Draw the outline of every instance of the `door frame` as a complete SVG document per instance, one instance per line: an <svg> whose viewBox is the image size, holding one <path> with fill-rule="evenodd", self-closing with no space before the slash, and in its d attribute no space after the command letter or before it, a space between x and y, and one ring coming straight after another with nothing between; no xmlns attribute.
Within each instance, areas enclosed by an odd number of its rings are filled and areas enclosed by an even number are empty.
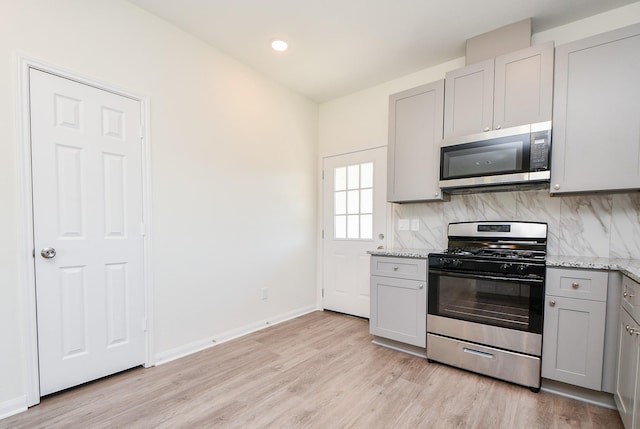
<svg viewBox="0 0 640 429"><path fill-rule="evenodd" d="M324 286L324 267L325 263L324 248L324 239L323 232L325 228L325 204L327 204L324 197L324 165L325 159L337 157L382 148L388 148L387 144L368 147L358 148L344 152L336 153L328 153L319 156L318 163L319 178L318 183L318 196L319 200L318 209L318 219L320 220L317 233L318 240L317 253L317 287L316 294L317 310L325 311L324 304L323 288ZM385 232L387 240L386 243L386 248L392 247L393 239L392 217L393 211L393 204L385 200L386 222Z"/></svg>
<svg viewBox="0 0 640 429"><path fill-rule="evenodd" d="M18 55L17 88L17 152L19 207L19 261L21 274L23 310L23 351L25 358L24 372L26 387L27 407L40 403L39 365L36 302L33 195L32 178L30 117L29 100L29 69L34 68L67 79L137 101L141 106L142 133L142 199L144 230L143 243L143 265L146 327L145 336L145 367L155 366L153 324L153 288L151 219L151 151L149 127L150 120L149 105L149 98L111 84L78 74L24 55Z"/></svg>

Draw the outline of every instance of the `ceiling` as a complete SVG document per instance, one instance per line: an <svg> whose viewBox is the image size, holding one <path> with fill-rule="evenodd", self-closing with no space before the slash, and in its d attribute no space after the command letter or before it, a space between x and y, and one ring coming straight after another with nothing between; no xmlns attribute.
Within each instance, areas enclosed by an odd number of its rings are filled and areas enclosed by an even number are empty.
<svg viewBox="0 0 640 429"><path fill-rule="evenodd" d="M638 1L636 0L357 0L130 0L129 1L177 26L271 78L317 102L324 102L464 55L465 39L529 17L533 18L533 33L538 32ZM282 54L270 49L271 40L281 38L289 43L290 49Z"/></svg>

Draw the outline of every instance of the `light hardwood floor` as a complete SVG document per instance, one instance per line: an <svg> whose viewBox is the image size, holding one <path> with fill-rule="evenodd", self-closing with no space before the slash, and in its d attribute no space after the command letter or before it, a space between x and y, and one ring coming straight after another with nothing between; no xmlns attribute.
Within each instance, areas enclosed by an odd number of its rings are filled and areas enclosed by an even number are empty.
<svg viewBox="0 0 640 429"><path fill-rule="evenodd" d="M599 428L622 428L618 412L542 392L535 394L528 389L427 361L371 344L367 320L327 312L315 312L155 368L138 368L44 398L41 404L21 414L0 421L0 428L195 428L203 427L246 428Z"/></svg>

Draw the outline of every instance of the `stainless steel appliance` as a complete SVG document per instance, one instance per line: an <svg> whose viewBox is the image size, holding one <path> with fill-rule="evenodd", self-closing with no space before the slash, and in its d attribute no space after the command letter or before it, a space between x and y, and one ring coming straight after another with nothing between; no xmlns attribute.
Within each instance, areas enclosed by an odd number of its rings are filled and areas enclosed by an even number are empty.
<svg viewBox="0 0 640 429"><path fill-rule="evenodd" d="M448 227L448 249L443 253L431 253L428 257L427 359L440 362L530 387L534 391L539 391L541 362L547 232L547 224L531 222L494 222L481 221L452 223Z"/></svg>
<svg viewBox="0 0 640 429"><path fill-rule="evenodd" d="M546 186L550 179L550 169L551 121L504 129L496 130L468 136L444 139L441 149L440 188L449 193L467 192L471 189L483 187L501 187L514 188L517 184L533 187Z"/></svg>

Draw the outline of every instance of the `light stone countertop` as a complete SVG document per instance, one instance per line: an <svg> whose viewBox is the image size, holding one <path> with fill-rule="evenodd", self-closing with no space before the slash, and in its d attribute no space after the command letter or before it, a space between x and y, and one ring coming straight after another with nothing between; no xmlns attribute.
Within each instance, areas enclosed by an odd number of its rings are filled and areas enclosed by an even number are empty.
<svg viewBox="0 0 640 429"><path fill-rule="evenodd" d="M546 260L547 267L558 267L602 270L619 271L636 281L640 283L640 260L636 259L603 258L591 257L547 255ZM374 256L402 257L411 258L427 258L430 253L439 253L443 251L442 249L422 249L400 248L391 248L389 249L379 249L366 252Z"/></svg>

